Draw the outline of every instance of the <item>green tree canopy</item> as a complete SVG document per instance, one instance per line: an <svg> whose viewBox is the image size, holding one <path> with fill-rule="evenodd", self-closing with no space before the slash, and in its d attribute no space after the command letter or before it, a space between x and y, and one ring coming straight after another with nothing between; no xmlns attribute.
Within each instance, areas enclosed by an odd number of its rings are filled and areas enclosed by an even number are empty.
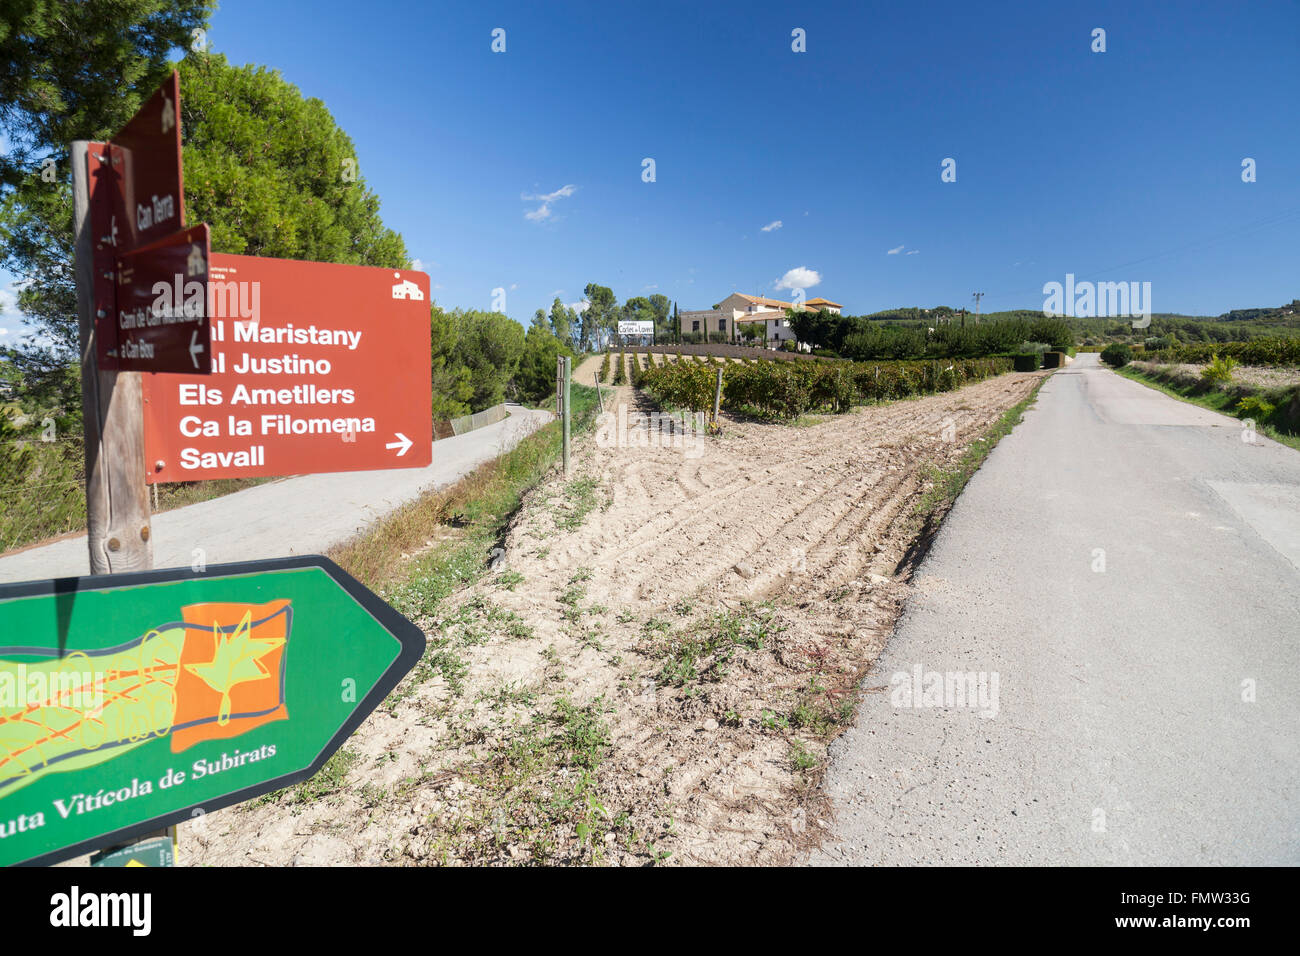
<svg viewBox="0 0 1300 956"><path fill-rule="evenodd" d="M58 169L65 171L72 140L102 139L122 126L169 73L173 51L191 45L194 30L205 28L215 0L117 0L87 3L82 0L6 0L0 8L0 137L5 141L0 157L0 187L5 193L33 179L40 184L38 164L47 157L55 159Z"/></svg>
<svg viewBox="0 0 1300 956"><path fill-rule="evenodd" d="M219 55L193 54L181 65L186 207L189 224L211 223L213 250L220 252L400 268L410 265L401 236L384 226L379 214L379 199L364 186L353 144L319 99L305 97L276 71L254 66L232 67Z"/></svg>
<svg viewBox="0 0 1300 956"><path fill-rule="evenodd" d="M657 336L661 336L670 331L671 323L669 318L671 305L670 300L663 294L655 293L648 297L653 312Z"/></svg>
<svg viewBox="0 0 1300 956"><path fill-rule="evenodd" d="M454 309L448 314L456 330L457 339L453 352L454 363L469 370L472 393L468 401L472 411L479 411L504 401L523 354L525 334L521 324L501 313Z"/></svg>
<svg viewBox="0 0 1300 956"><path fill-rule="evenodd" d="M567 343L571 342L576 322L576 315L572 309L565 307L558 296L553 299L549 317L550 330L554 336L562 342Z"/></svg>
<svg viewBox="0 0 1300 956"><path fill-rule="evenodd" d="M589 304L581 316L581 332L579 340L580 350L584 352L601 346L607 339L617 320L618 315L617 301L611 289L594 283L590 283L585 287L584 294Z"/></svg>
<svg viewBox="0 0 1300 956"><path fill-rule="evenodd" d="M522 397L533 402L539 402L555 392L557 356L573 354L568 346L545 328L535 325L526 333L523 352L515 379Z"/></svg>
<svg viewBox="0 0 1300 956"><path fill-rule="evenodd" d="M432 418L437 419L449 419L466 414L470 411L469 402L474 394L470 369L457 360L457 347L459 337L455 320L434 303L431 307L431 350Z"/></svg>

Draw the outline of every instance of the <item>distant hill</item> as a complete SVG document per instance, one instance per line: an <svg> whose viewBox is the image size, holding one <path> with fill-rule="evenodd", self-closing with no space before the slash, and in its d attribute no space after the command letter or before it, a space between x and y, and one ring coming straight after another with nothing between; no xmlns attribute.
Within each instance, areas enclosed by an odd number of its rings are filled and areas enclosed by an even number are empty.
<svg viewBox="0 0 1300 956"><path fill-rule="evenodd" d="M1236 309L1217 316L1170 313L1152 313L1150 324L1141 329L1133 329L1126 317L1064 318L1084 344L1103 344L1109 341L1139 341L1153 337L1167 337L1182 343L1244 341L1267 337L1291 338L1300 334L1300 298L1286 305L1268 308ZM960 313L948 307L901 307L883 310L856 318L859 322L903 327L932 326L948 320L958 320ZM1017 309L982 313L979 318L980 324L1002 320L1032 321L1042 317L1041 309ZM973 312L968 310L965 319L967 326L975 322Z"/></svg>
<svg viewBox="0 0 1300 956"><path fill-rule="evenodd" d="M1300 298L1282 306L1238 309L1218 315L1197 315L1178 313L1152 313L1152 319L1204 322L1249 322L1283 326L1300 325ZM861 316L865 320L888 322L917 322L960 314L959 310L941 306L929 308L919 307L902 307L887 309ZM987 320L1036 317L1042 315L1041 309L1017 309L981 313L980 320ZM973 310L967 310L968 318L974 315Z"/></svg>
<svg viewBox="0 0 1300 956"><path fill-rule="evenodd" d="M1250 321L1271 323L1275 322L1286 324L1300 320L1300 299L1294 299L1289 304L1272 308L1260 308L1232 310L1217 317L1221 321L1231 322L1242 321Z"/></svg>

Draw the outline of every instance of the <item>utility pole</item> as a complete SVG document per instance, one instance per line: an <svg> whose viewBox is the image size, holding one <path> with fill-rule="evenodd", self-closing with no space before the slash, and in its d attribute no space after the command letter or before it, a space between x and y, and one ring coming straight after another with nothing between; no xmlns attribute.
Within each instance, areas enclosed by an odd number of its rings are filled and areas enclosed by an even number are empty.
<svg viewBox="0 0 1300 956"><path fill-rule="evenodd" d="M980 300L985 293L981 292L974 292L973 295L976 305L975 316L976 324L978 324Z"/></svg>

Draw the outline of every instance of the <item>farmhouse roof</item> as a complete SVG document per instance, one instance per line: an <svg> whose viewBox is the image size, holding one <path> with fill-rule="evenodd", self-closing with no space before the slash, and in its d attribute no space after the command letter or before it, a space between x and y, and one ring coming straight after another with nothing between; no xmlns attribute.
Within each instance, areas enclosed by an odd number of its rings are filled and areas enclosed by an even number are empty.
<svg viewBox="0 0 1300 956"><path fill-rule="evenodd" d="M748 301L761 305L774 306L782 309L789 308L794 308L793 303L785 301L773 299L761 296L753 296L742 293L736 293L734 294Z"/></svg>

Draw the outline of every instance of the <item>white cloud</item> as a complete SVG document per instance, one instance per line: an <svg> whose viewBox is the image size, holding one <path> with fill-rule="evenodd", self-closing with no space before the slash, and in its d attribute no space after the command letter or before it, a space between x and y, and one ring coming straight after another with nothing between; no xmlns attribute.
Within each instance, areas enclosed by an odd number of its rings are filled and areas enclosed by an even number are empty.
<svg viewBox="0 0 1300 956"><path fill-rule="evenodd" d="M761 231L766 232L770 232L782 228L783 224L782 220L776 220L761 228Z"/></svg>
<svg viewBox="0 0 1300 956"><path fill-rule="evenodd" d="M908 256L919 254L919 250L914 249L906 252Z"/></svg>
<svg viewBox="0 0 1300 956"><path fill-rule="evenodd" d="M903 251L905 247L904 244L886 251L888 255L896 255Z"/></svg>
<svg viewBox="0 0 1300 956"><path fill-rule="evenodd" d="M787 271L781 279L775 285L775 289L807 289L817 285L822 281L822 275L816 271L801 266Z"/></svg>
<svg viewBox="0 0 1300 956"><path fill-rule="evenodd" d="M524 212L525 218L534 222L542 222L548 219L553 215L552 204L561 199L572 196L576 191L576 185L568 184L550 193L540 194L531 194L521 193L521 201L541 202L538 208Z"/></svg>
<svg viewBox="0 0 1300 956"><path fill-rule="evenodd" d="M585 311L591 303L585 299L577 302L566 303L566 308L572 309L577 313L581 313Z"/></svg>
<svg viewBox="0 0 1300 956"><path fill-rule="evenodd" d="M512 292L518 288L518 284L516 283L512 283L509 287L509 288Z"/></svg>
<svg viewBox="0 0 1300 956"><path fill-rule="evenodd" d="M575 185L568 184L553 192L546 194L521 194L521 199L525 201L541 201L547 203L553 202L559 199L568 197L574 194L577 188Z"/></svg>

